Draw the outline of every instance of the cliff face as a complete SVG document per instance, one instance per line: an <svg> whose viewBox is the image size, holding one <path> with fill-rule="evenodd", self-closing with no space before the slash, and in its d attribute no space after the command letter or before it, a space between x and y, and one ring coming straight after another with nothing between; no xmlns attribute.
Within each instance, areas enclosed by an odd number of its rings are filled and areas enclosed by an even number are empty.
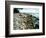
<svg viewBox="0 0 46 38"><path fill-rule="evenodd" d="M19 30L30 29L35 29L36 27L36 25L35 25L37 22L34 20L40 21L38 20L37 19L37 18L31 15L24 13L15 13L13 17L13 26L14 30ZM38 24L39 24L40 23L38 23Z"/></svg>

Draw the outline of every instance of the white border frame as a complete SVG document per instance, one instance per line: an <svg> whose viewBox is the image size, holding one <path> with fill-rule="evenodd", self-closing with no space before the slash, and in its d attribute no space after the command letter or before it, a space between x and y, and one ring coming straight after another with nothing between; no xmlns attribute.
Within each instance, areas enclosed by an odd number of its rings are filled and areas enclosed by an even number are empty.
<svg viewBox="0 0 46 38"><path fill-rule="evenodd" d="M42 6L32 6L28 5L30 6L24 5L10 5L10 35L13 34L21 34L32 33L38 33L42 32L42 17L43 19L42 14ZM39 8L39 20L40 18L39 23L39 29L35 29L27 30L13 30L13 8Z"/></svg>

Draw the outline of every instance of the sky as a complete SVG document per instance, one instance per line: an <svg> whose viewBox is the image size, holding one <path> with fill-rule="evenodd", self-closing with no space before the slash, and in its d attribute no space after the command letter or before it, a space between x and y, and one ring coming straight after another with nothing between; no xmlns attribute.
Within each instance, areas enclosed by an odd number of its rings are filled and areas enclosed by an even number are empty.
<svg viewBox="0 0 46 38"><path fill-rule="evenodd" d="M39 9L37 8L24 8L21 10L22 9L18 10L21 12L19 13L39 13Z"/></svg>

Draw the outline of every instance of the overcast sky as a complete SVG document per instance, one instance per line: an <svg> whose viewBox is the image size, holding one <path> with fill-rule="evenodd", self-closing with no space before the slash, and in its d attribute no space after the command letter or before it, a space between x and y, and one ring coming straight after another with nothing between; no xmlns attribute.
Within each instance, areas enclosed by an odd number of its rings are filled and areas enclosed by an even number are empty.
<svg viewBox="0 0 46 38"><path fill-rule="evenodd" d="M39 13L39 9L37 8L24 8L21 10L20 8L19 11L21 13Z"/></svg>

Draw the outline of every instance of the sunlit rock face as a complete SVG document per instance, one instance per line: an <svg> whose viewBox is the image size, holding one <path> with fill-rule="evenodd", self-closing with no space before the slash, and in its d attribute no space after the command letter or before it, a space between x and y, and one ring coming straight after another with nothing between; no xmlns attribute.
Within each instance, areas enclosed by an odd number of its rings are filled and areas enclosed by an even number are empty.
<svg viewBox="0 0 46 38"><path fill-rule="evenodd" d="M16 13L12 16L14 17L13 20L13 29L16 30L21 30L30 29L34 29L35 25L35 23L33 19L35 18L31 15L24 13Z"/></svg>

